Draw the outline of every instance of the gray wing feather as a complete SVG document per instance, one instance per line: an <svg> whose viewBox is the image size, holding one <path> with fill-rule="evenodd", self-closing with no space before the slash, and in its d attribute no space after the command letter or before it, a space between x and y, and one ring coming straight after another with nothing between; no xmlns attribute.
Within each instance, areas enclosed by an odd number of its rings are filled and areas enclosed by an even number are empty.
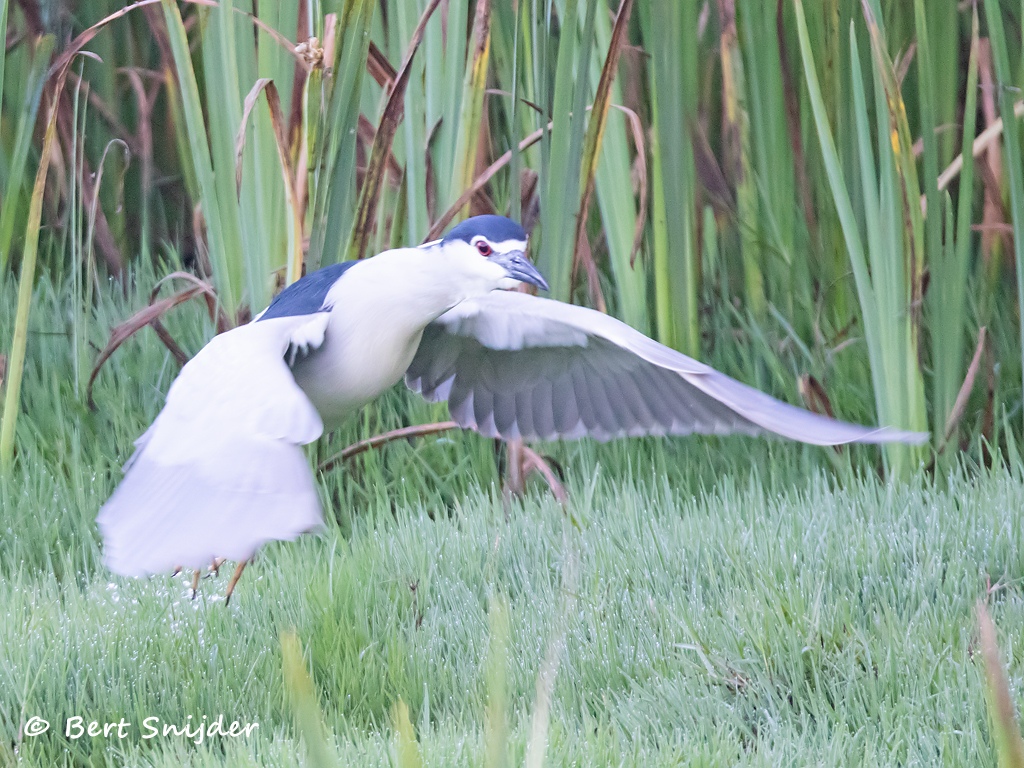
<svg viewBox="0 0 1024 768"><path fill-rule="evenodd" d="M452 416L460 425L493 437L533 440L589 436L599 440L650 434L773 434L813 444L834 445L855 442L924 442L927 434L857 425L832 419L784 403L654 341L613 318L589 309L524 294L501 291L463 302L428 326L406 377L406 384L432 402L448 401Z"/></svg>
<svg viewBox="0 0 1024 768"><path fill-rule="evenodd" d="M543 435L558 434L557 419L554 407L555 395L555 381L545 379L537 382L532 391L532 402L534 434Z"/></svg>

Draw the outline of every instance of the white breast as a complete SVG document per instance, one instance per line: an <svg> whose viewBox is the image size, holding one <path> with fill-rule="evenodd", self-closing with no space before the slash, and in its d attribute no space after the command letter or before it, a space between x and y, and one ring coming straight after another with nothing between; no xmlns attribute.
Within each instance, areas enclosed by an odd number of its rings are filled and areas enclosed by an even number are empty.
<svg viewBox="0 0 1024 768"><path fill-rule="evenodd" d="M294 378L319 411L327 431L335 428L347 417L399 381L412 361L425 326L459 301L437 276L420 274L431 261L418 249L399 249L384 253L351 267L331 290L327 297L332 310L323 345L293 366Z"/></svg>
<svg viewBox="0 0 1024 768"><path fill-rule="evenodd" d="M324 345L308 357L297 362L293 369L296 381L316 407L328 431L337 427L345 418L398 382L410 364L420 340L422 329L396 329L381 320L381 312L372 312L370 317L348 310L335 311L332 315Z"/></svg>

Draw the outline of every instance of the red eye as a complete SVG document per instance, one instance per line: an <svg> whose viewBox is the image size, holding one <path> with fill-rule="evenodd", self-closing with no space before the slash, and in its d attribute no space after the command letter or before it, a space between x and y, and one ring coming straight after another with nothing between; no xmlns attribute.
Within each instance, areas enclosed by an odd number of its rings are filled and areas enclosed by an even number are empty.
<svg viewBox="0 0 1024 768"><path fill-rule="evenodd" d="M487 256L492 255L493 251L490 245L484 240L481 240L476 243L476 247L479 253L483 256Z"/></svg>

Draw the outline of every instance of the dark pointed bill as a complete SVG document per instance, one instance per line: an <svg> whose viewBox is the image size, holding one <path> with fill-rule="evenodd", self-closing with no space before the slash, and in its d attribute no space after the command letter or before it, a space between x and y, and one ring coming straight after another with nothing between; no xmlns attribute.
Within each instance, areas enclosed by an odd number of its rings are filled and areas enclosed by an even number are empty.
<svg viewBox="0 0 1024 768"><path fill-rule="evenodd" d="M514 279L536 286L548 292L549 287L545 279L537 269L526 257L524 252L517 250L494 255L491 260L505 268L508 276Z"/></svg>

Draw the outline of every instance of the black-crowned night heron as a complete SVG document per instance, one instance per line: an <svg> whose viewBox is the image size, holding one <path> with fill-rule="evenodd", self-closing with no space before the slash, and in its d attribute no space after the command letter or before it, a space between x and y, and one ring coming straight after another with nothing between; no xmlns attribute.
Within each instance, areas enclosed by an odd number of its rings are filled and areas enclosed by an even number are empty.
<svg viewBox="0 0 1024 768"><path fill-rule="evenodd" d="M545 278L526 260L527 235L517 223L500 216L477 216L457 225L440 242L386 251L370 259L326 267L288 286L255 321L214 337L183 369L171 387L163 410L137 442L124 479L98 515L107 564L115 573L138 576L184 567L201 569L222 558L244 563L269 540L290 540L323 524L312 470L302 448L404 377L408 386L432 402L446 401L455 422L495 438L534 440L685 434L770 433L817 445L923 440L926 435L844 423L785 404L658 343L613 318L597 311L508 290L524 282L546 290Z"/></svg>

